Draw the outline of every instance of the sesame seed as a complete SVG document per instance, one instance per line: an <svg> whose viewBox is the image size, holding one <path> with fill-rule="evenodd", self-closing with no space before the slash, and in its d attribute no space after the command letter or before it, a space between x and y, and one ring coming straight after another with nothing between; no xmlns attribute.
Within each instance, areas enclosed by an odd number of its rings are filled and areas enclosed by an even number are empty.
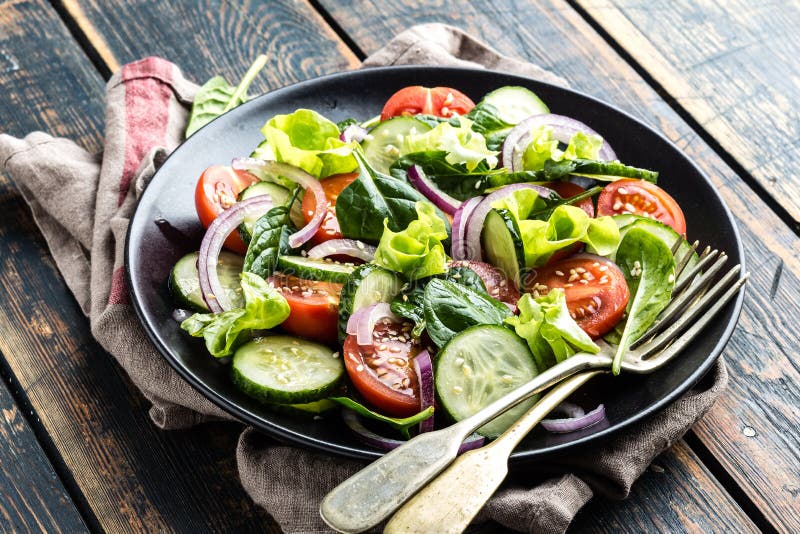
<svg viewBox="0 0 800 534"><path fill-rule="evenodd" d="M388 373L388 369L381 367L376 370L376 373L378 377L381 377L387 374Z"/></svg>
<svg viewBox="0 0 800 534"><path fill-rule="evenodd" d="M628 192L626 188L624 187L619 187L617 191L618 191L618 193L622 195L626 195Z"/></svg>
<svg viewBox="0 0 800 534"><path fill-rule="evenodd" d="M584 285L588 285L589 281L585 279L582 279L578 281L580 282L580 283Z"/></svg>
<svg viewBox="0 0 800 534"><path fill-rule="evenodd" d="M599 262L595 262L591 265L596 268L600 266Z"/></svg>
<svg viewBox="0 0 800 534"><path fill-rule="evenodd" d="M389 349L391 353L397 353L401 352L401 348L396 346L394 346Z"/></svg>
<svg viewBox="0 0 800 534"><path fill-rule="evenodd" d="M615 211L619 210L622 208L623 204L620 200L616 200L612 207L612 209Z"/></svg>
<svg viewBox="0 0 800 534"><path fill-rule="evenodd" d="M599 267L599 270L602 272L604 272L608 270L608 266L607 265L603 265Z"/></svg>
<svg viewBox="0 0 800 534"><path fill-rule="evenodd" d="M332 355L333 358L335 359L339 358L340 355L339 352L334 352Z"/></svg>
<svg viewBox="0 0 800 534"><path fill-rule="evenodd" d="M408 388L410 385L410 379L407 377L403 379L402 382L403 387Z"/></svg>
<svg viewBox="0 0 800 534"><path fill-rule="evenodd" d="M573 274L572 273L568 279L569 282L573 282L579 279L581 277L576 273Z"/></svg>
<svg viewBox="0 0 800 534"><path fill-rule="evenodd" d="M382 343L382 344L377 347L379 351L383 351L387 350L387 345L386 345ZM386 341L388 341L387 339Z"/></svg>
<svg viewBox="0 0 800 534"><path fill-rule="evenodd" d="M360 364L356 367L356 371L358 372L362 372L364 370L364 366Z"/></svg>
<svg viewBox="0 0 800 534"><path fill-rule="evenodd" d="M565 289L566 288L569 288L574 286L574 284L570 283L566 283L568 284L564 284Z"/></svg>
<svg viewBox="0 0 800 534"><path fill-rule="evenodd" d="M460 394L463 392L463 388L459 386L454 386L453 388L453 392L456 394Z"/></svg>
<svg viewBox="0 0 800 534"><path fill-rule="evenodd" d="M561 270L556 270L555 273L556 275L564 277L562 276L564 276L564 272L560 271Z"/></svg>
<svg viewBox="0 0 800 534"><path fill-rule="evenodd" d="M582 274L586 272L586 269L581 267L579 267L575 269L576 272Z"/></svg>

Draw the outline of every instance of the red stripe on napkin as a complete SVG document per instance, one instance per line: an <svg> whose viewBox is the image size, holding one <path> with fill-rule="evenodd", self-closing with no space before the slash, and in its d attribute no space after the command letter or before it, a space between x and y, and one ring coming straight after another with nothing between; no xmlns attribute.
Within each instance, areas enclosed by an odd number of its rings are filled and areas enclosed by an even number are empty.
<svg viewBox="0 0 800 534"><path fill-rule="evenodd" d="M125 87L126 143L123 170L119 186L118 205L121 205L128 191L132 179L145 154L152 148L164 144L166 129L169 117L169 106L172 90L168 84L172 81L173 65L165 60L157 57L149 57L123 67L121 75Z"/></svg>
<svg viewBox="0 0 800 534"><path fill-rule="evenodd" d="M112 273L112 280L108 303L109 305L116 304L129 304L129 300L126 281L125 280L125 276L124 267L119 267Z"/></svg>

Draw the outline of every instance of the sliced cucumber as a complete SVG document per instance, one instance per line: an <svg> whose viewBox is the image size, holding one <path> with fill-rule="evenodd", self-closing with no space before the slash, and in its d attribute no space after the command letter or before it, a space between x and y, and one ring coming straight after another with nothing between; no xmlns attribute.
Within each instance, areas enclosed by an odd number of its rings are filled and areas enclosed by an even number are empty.
<svg viewBox="0 0 800 534"><path fill-rule="evenodd" d="M506 123L512 125L518 124L523 120L533 115L549 113L549 109L537 95L528 89L518 86L505 86L486 94L480 102L488 104L495 108L497 117Z"/></svg>
<svg viewBox="0 0 800 534"><path fill-rule="evenodd" d="M269 182L260 181L244 189L239 195L238 200L240 201L260 195L269 195L272 199L274 206L279 206L285 204L290 194L289 190L279 185ZM248 213L245 214L244 222L238 226L238 230L242 239L246 244L250 242L254 226L256 222L264 213Z"/></svg>
<svg viewBox="0 0 800 534"><path fill-rule="evenodd" d="M505 327L494 325L479 325L467 329L452 338L437 356L435 375L436 390L443 408L456 422L465 419L491 403L534 378L538 373L534 359L525 341ZM487 437L495 437L502 433L536 402L535 397L520 404L478 429L477 432Z"/></svg>
<svg viewBox="0 0 800 534"><path fill-rule="evenodd" d="M433 129L429 125L412 117L400 116L381 122L369 132L369 137L362 142L362 146L367 161L378 171L388 175L390 167L399 157L404 137L413 133L423 133Z"/></svg>
<svg viewBox="0 0 800 534"><path fill-rule="evenodd" d="M330 349L323 345L289 336L277 335L256 338L237 349L232 360L232 379L235 385L247 395L265 403L294 404L310 403L321 400L336 387L344 371L344 366L340 357Z"/></svg>
<svg viewBox="0 0 800 534"><path fill-rule="evenodd" d="M614 220L620 228L621 239L632 227L640 228L648 232L662 240L671 250L675 243L680 239L681 243L674 255L676 264L688 254L691 254L689 261L678 278L678 282L682 281L699 261L699 257L692 249L691 245L669 226L659 221L645 217L632 214L613 215Z"/></svg>
<svg viewBox="0 0 800 534"><path fill-rule="evenodd" d="M179 307L199 312L209 312L208 308L202 297L199 282L197 263L199 252L194 252L184 256L176 263L171 272L168 282L169 289ZM234 307L242 307L244 303L240 281L240 276L243 266L243 257L223 250L219 256L217 270L220 282L226 293L229 300Z"/></svg>
<svg viewBox="0 0 800 534"><path fill-rule="evenodd" d="M400 291L403 284L402 280L395 274L378 266L368 263L357 267L344 285L341 293L338 314L339 341L343 342L346 336L346 328L350 315L355 311L363 307L382 302L389 303Z"/></svg>
<svg viewBox="0 0 800 534"><path fill-rule="evenodd" d="M524 245L519 228L513 216L505 209L492 210L487 214L482 232L482 243L488 262L498 268L520 288L522 273L525 267Z"/></svg>
<svg viewBox="0 0 800 534"><path fill-rule="evenodd" d="M279 256L277 263L278 270L285 274L296 276L303 279L333 282L345 284L355 269L354 264L346 264L329 260L317 259L299 256Z"/></svg>

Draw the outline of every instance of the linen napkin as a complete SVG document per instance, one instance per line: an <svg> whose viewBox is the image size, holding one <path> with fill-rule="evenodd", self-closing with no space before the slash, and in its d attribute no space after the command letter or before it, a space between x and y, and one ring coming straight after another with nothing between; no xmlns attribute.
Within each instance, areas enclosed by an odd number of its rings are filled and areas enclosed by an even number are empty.
<svg viewBox="0 0 800 534"><path fill-rule="evenodd" d="M179 69L164 59L151 57L126 65L109 80L106 90L106 134L103 154L92 155L70 140L35 132L22 139L0 134L0 165L13 179L29 206L67 283L90 322L92 334L121 365L152 405L150 414L155 424L164 429L186 428L210 419L232 418L212 404L178 376L148 340L130 304L124 278L123 254L127 227L138 198L165 157L181 142L192 98L199 87L183 77ZM664 411L635 425L590 452L566 457L548 465L547 475L520 470L485 506L475 523L493 520L512 530L527 532L563 532L580 508L595 494L622 499L649 463L706 413L728 382L725 364L720 360L702 383ZM361 463L279 444L249 427L241 433L236 453L242 484L253 499L267 510L287 533L329 532L317 513L320 501L329 490L362 467ZM364 67L399 64L454 65L494 69L564 85L566 81L536 66L503 55L452 26L427 24L405 30L364 62Z"/></svg>

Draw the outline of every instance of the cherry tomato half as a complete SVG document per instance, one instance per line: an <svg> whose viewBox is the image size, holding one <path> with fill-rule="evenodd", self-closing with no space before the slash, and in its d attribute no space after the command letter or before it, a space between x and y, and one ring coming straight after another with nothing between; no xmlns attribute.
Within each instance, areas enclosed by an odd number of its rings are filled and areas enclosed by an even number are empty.
<svg viewBox="0 0 800 534"><path fill-rule="evenodd" d="M341 191L351 183L358 177L358 173L333 175L320 181L329 204L328 210L322 224L310 241L313 246L332 239L340 239L343 237L341 233L335 210L336 201ZM316 209L316 202L314 196L309 194L304 196L302 203L303 216L306 222L310 222Z"/></svg>
<svg viewBox="0 0 800 534"><path fill-rule="evenodd" d="M457 114L462 115L470 111L475 105L471 99L461 92L455 89L444 87L429 88L421 86L410 86L397 91L385 104L381 114L381 121L397 116L425 114L448 118Z"/></svg>
<svg viewBox="0 0 800 534"><path fill-rule="evenodd" d="M526 277L525 284L526 290L536 297L546 294L553 288L562 288L565 293L567 306L573 318L582 329L594 339L606 334L617 324L624 314L630 295L628 287L622 271L611 261L599 256L588 254L579 254L563 260L534 270Z"/></svg>
<svg viewBox="0 0 800 534"><path fill-rule="evenodd" d="M245 171L235 170L228 166L215 165L208 168L203 172L198 181L195 192L195 200L196 210L201 223L206 229L219 214L236 203L239 193L249 186L258 181L256 177ZM247 248L236 231L229 235L224 244L228 249L242 254L246 254Z"/></svg>
<svg viewBox="0 0 800 534"><path fill-rule="evenodd" d="M288 332L309 339L332 345L336 343L337 335L338 307L342 284L306 280L297 277L285 275L281 273L276 273L267 279L282 293L290 307L290 316L280 325Z"/></svg>
<svg viewBox="0 0 800 534"><path fill-rule="evenodd" d="M563 198L573 197L586 191L584 188L571 182L561 181L556 182L549 182L542 184L544 186L555 191ZM581 251L585 248L583 243L576 243L568 247L558 251L553 254L548 261L548 264L554 263ZM591 217L595 216L594 205L591 198L586 198L578 203L577 206L587 213Z"/></svg>
<svg viewBox="0 0 800 534"><path fill-rule="evenodd" d="M455 267L468 268L477 274L483 282L489 295L496 299L515 306L520 297L520 294L513 282L498 269L490 264L483 262L467 260L451 261L448 267Z"/></svg>
<svg viewBox="0 0 800 534"><path fill-rule="evenodd" d="M354 335L349 335L343 345L345 367L354 386L365 399L382 413L397 417L407 417L420 412L419 386L412 359L420 352L419 346L412 344L410 335L402 334L403 325L398 323L377 323L373 331L373 346L366 348L360 348Z"/></svg>
<svg viewBox="0 0 800 534"><path fill-rule="evenodd" d="M686 223L684 215L677 202L666 192L656 185L643 180L629 179L622 179L607 185L601 193L598 199L598 216L628 213L645 216L659 221L670 226L678 233L682 235L686 235Z"/></svg>

